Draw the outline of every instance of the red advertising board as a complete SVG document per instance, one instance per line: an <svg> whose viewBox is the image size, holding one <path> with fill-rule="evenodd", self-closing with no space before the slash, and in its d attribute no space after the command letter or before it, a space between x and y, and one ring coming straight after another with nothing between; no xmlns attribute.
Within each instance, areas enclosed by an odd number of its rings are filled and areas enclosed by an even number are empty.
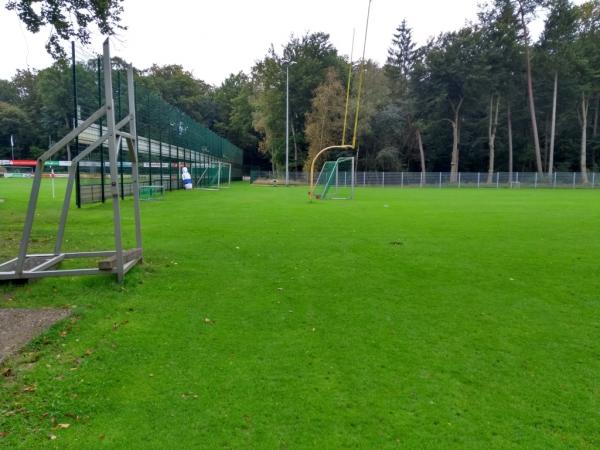
<svg viewBox="0 0 600 450"><path fill-rule="evenodd" d="M31 167L35 167L37 162L36 160L12 160L11 162L10 160L10 165L14 166Z"/></svg>

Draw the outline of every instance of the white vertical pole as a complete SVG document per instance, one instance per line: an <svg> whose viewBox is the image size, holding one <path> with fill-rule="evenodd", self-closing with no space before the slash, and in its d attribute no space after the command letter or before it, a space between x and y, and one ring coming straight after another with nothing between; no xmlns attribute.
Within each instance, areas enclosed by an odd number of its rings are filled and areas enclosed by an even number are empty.
<svg viewBox="0 0 600 450"><path fill-rule="evenodd" d="M534 179L534 188L537 188L538 178L538 174L536 171Z"/></svg>
<svg viewBox="0 0 600 450"><path fill-rule="evenodd" d="M289 60L286 66L286 149L285 158L286 156L285 165L285 184L288 185L289 183Z"/></svg>
<svg viewBox="0 0 600 450"><path fill-rule="evenodd" d="M404 180L404 172L401 172L401 188L403 188Z"/></svg>
<svg viewBox="0 0 600 450"><path fill-rule="evenodd" d="M55 199L55 175L53 167L51 170L51 176L52 194L52 198Z"/></svg>
<svg viewBox="0 0 600 450"><path fill-rule="evenodd" d="M442 172L439 172L439 188L443 187L442 186Z"/></svg>
<svg viewBox="0 0 600 450"><path fill-rule="evenodd" d="M595 184L595 177L596 173L594 171L592 174L592 188L594 188Z"/></svg>
<svg viewBox="0 0 600 450"><path fill-rule="evenodd" d="M355 180L355 159L354 157L351 159L352 163L351 186L351 197L353 200L354 196Z"/></svg>
<svg viewBox="0 0 600 450"><path fill-rule="evenodd" d="M479 190L480 186L480 172L478 172L477 175L477 187Z"/></svg>
<svg viewBox="0 0 600 450"><path fill-rule="evenodd" d="M553 188L556 188L557 178L557 172L554 172Z"/></svg>
<svg viewBox="0 0 600 450"><path fill-rule="evenodd" d="M385 172L382 172L382 187L385 187Z"/></svg>
<svg viewBox="0 0 600 450"><path fill-rule="evenodd" d="M459 172L458 175L458 187L460 190L461 186L461 172Z"/></svg>
<svg viewBox="0 0 600 450"><path fill-rule="evenodd" d="M573 172L573 180L572 184L574 190L575 187L576 181L576 172Z"/></svg>
<svg viewBox="0 0 600 450"><path fill-rule="evenodd" d="M499 187L499 172L497 172L496 181L496 186L498 190Z"/></svg>
<svg viewBox="0 0 600 450"><path fill-rule="evenodd" d="M363 186L366 186L366 172L363 172Z"/></svg>

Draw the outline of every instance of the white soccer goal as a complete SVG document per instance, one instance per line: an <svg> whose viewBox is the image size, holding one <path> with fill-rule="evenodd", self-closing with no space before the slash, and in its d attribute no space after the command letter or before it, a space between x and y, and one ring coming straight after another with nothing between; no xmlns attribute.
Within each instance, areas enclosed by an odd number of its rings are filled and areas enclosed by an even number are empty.
<svg viewBox="0 0 600 450"><path fill-rule="evenodd" d="M218 190L222 188L230 187L231 181L231 163L223 162L213 162L202 165L194 170L194 177L195 185L199 188L209 190Z"/></svg>
<svg viewBox="0 0 600 450"><path fill-rule="evenodd" d="M314 187L314 197L317 199L323 199L343 200L354 198L355 176L355 157L341 157L334 161L327 161L322 167Z"/></svg>

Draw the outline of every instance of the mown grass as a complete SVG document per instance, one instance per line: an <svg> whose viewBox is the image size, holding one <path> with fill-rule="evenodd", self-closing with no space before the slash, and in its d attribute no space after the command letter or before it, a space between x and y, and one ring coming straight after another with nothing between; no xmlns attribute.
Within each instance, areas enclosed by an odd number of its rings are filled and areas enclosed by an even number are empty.
<svg viewBox="0 0 600 450"><path fill-rule="evenodd" d="M0 286L2 307L71 307L74 314L6 363L0 396L0 448L103 448L152 449L175 448L596 448L600 446L600 284L598 270L600 209L597 191L358 189L356 200L307 204L305 189L253 187L239 184L226 191L170 192L163 201L143 203L145 264L131 271L122 287L111 278L46 279L23 286ZM27 180L0 180L0 252L6 259L15 255L29 184ZM70 249L111 248L110 204L72 211L68 236ZM50 244L59 210L47 190L42 199L34 247Z"/></svg>

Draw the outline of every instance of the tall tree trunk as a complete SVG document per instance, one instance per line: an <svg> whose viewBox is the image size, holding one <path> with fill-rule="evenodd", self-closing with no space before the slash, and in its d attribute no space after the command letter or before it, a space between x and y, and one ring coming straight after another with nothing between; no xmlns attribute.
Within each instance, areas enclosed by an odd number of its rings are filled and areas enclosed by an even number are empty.
<svg viewBox="0 0 600 450"><path fill-rule="evenodd" d="M558 78L558 73L559 72L555 71L554 78L553 101L552 109L551 130L550 142L549 155L549 160L547 170L549 176L553 175L554 157L555 135L556 129L556 120L557 100Z"/></svg>
<svg viewBox="0 0 600 450"><path fill-rule="evenodd" d="M488 129L489 151L489 161L487 183L491 184L493 180L494 169L495 153L495 143L496 135L498 124L498 120L500 101L500 96L498 96L496 100L496 104L494 106L494 94L490 98L490 105L489 120Z"/></svg>
<svg viewBox="0 0 600 450"><path fill-rule="evenodd" d="M456 106L451 100L450 102L451 106L454 113L454 120L447 120L451 123L453 131L453 142L451 162L450 181L452 183L458 182L459 154L460 126L460 110L463 102L463 98L461 98Z"/></svg>
<svg viewBox="0 0 600 450"><path fill-rule="evenodd" d="M587 149L587 129L588 125L587 120L589 104L589 98L583 93L581 101L581 130L582 128L581 142L580 170L582 174L582 181L584 184L588 184L587 165L586 157Z"/></svg>
<svg viewBox="0 0 600 450"><path fill-rule="evenodd" d="M416 134L419 151L420 156L421 170L421 184L420 182L421 186L426 173L426 168L425 155L423 146L421 133L419 128L416 129Z"/></svg>
<svg viewBox="0 0 600 450"><path fill-rule="evenodd" d="M511 107L510 102L507 102L507 118L508 140L508 160L509 183L512 183L513 179L513 147L512 124L512 120Z"/></svg>
<svg viewBox="0 0 600 450"><path fill-rule="evenodd" d="M532 77L531 58L529 46L529 38L527 25L525 19L525 15L522 3L519 12L521 19L523 29L525 45L526 68L528 100L532 126L532 131L534 139L534 146L536 161L536 165L537 171L540 176L543 176L543 169L541 157L541 153L535 106L533 88Z"/></svg>
<svg viewBox="0 0 600 450"><path fill-rule="evenodd" d="M324 113L322 117L321 130L320 129L319 148L321 149L325 147L324 144L324 135L326 118L326 114Z"/></svg>

